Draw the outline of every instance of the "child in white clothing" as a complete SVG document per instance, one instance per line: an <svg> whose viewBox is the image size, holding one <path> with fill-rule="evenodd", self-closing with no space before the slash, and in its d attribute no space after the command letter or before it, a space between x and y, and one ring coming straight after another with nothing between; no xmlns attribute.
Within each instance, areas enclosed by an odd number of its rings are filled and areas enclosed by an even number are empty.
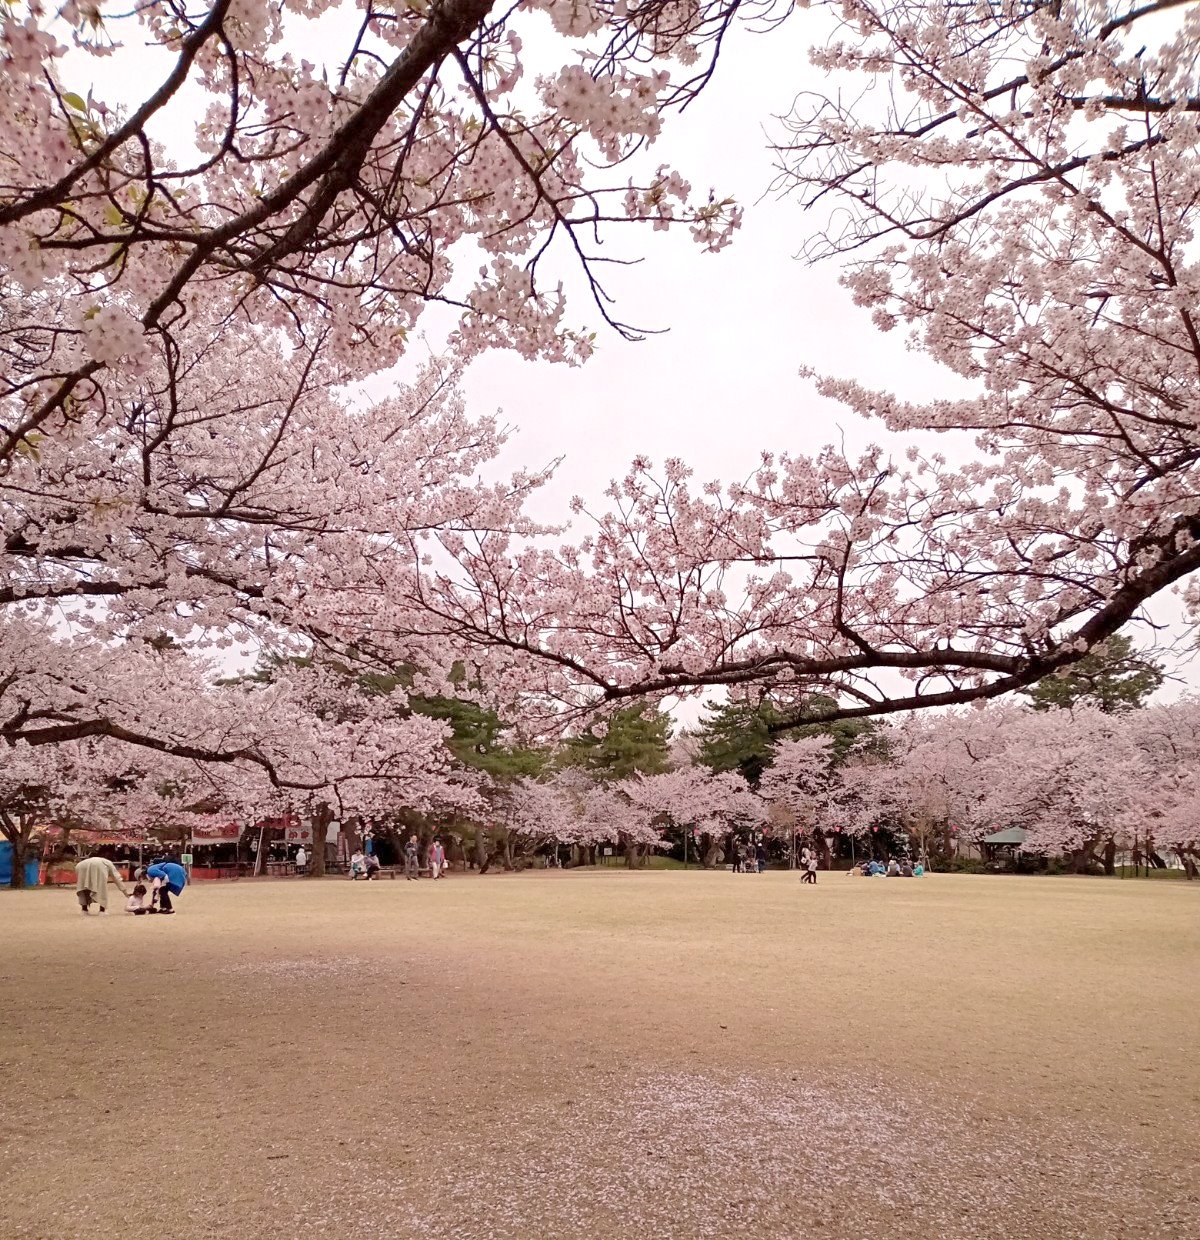
<svg viewBox="0 0 1200 1240"><path fill-rule="evenodd" d="M127 899L126 911L137 915L145 914L150 911L146 884L138 882L135 886L132 893Z"/></svg>

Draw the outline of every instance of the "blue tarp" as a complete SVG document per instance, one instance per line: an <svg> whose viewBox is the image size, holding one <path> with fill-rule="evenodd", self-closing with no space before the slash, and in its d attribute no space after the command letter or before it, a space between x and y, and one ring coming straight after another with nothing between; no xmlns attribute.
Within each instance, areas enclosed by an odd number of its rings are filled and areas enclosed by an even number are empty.
<svg viewBox="0 0 1200 1240"><path fill-rule="evenodd" d="M13 845L8 841L3 839L0 843L0 887L7 887L11 885L13 866ZM25 880L26 886L37 886L39 877L39 860L35 857L27 857L25 865Z"/></svg>

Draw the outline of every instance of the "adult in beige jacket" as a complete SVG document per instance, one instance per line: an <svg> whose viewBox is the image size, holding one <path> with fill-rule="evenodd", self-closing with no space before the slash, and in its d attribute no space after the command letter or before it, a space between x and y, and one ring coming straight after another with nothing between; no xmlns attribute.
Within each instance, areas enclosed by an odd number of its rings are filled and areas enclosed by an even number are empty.
<svg viewBox="0 0 1200 1240"><path fill-rule="evenodd" d="M107 913L108 881L115 883L123 895L127 894L121 875L112 861L104 857L93 855L79 862L76 867L76 893L83 913L87 916L91 903L98 904L100 913Z"/></svg>

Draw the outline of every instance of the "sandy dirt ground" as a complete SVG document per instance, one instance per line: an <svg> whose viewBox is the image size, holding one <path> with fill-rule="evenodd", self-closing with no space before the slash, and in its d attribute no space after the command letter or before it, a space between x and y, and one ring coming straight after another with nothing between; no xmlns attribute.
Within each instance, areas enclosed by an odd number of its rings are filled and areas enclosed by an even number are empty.
<svg viewBox="0 0 1200 1240"><path fill-rule="evenodd" d="M0 893L0 1235L9 1240L165 1235L187 1240L641 1237L997 1238L1187 1238L1200 1235L1200 892L1185 883L932 876L912 881L824 877L815 890L787 875L607 872L450 877L446 882L303 880L201 884L183 894L175 918L82 917L71 892Z"/></svg>

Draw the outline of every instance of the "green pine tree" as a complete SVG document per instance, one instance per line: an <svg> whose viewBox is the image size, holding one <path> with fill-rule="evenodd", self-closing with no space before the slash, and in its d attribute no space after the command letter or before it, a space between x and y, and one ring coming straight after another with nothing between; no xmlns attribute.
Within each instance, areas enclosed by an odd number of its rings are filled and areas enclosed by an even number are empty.
<svg viewBox="0 0 1200 1240"><path fill-rule="evenodd" d="M810 695L799 709L784 712L767 698L755 703L732 702L709 706L696 734L700 741L699 760L715 772L738 771L752 788L757 788L764 769L770 764L773 748L779 739L826 735L832 738L834 761L840 761L855 743L879 730L873 721L857 719L818 724L784 726L789 719L832 706L833 700L823 695Z"/></svg>
<svg viewBox="0 0 1200 1240"><path fill-rule="evenodd" d="M1034 708L1041 711L1058 708L1070 708L1079 703L1093 704L1105 713L1115 714L1139 708L1160 686L1164 679L1162 665L1134 647L1130 638L1118 632L1078 661L1044 678L1027 691Z"/></svg>
<svg viewBox="0 0 1200 1240"><path fill-rule="evenodd" d="M667 770L670 758L671 719L659 709L634 706L620 710L606 720L607 728L590 727L567 741L563 748L560 760L563 764L584 767L598 779L615 781L638 773L655 774Z"/></svg>

